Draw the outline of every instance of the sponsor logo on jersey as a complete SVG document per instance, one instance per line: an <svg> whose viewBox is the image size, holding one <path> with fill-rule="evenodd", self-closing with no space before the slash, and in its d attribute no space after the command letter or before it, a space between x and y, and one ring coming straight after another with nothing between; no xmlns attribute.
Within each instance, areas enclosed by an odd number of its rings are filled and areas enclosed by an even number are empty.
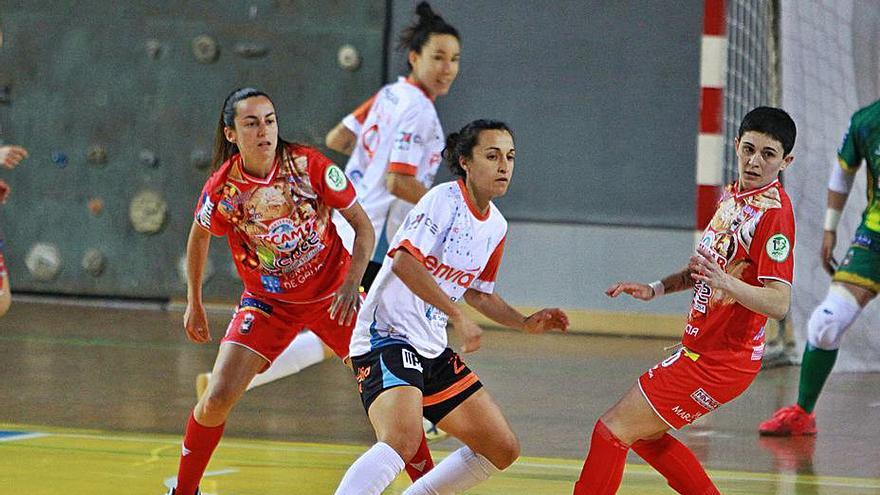
<svg viewBox="0 0 880 495"><path fill-rule="evenodd" d="M720 403L709 395L704 389L700 388L693 392L690 396L693 400L709 411L715 410L716 408L720 406Z"/></svg>
<svg viewBox="0 0 880 495"><path fill-rule="evenodd" d="M271 293L280 293L282 292L280 279L278 277L267 275L261 275L260 280L261 280L261 284L265 291Z"/></svg>
<svg viewBox="0 0 880 495"><path fill-rule="evenodd" d="M414 133L410 132L400 131L396 137L394 146L396 150L403 151L409 151L414 140Z"/></svg>
<svg viewBox="0 0 880 495"><path fill-rule="evenodd" d="M363 394L363 383L370 375L372 366L361 366L363 367L358 367L356 375L356 381L358 384L358 392Z"/></svg>
<svg viewBox="0 0 880 495"><path fill-rule="evenodd" d="M754 346L750 359L752 361L760 361L764 355L765 344L762 344L758 346Z"/></svg>
<svg viewBox="0 0 880 495"><path fill-rule="evenodd" d="M255 316L251 313L245 313L242 320L238 330L240 334L245 335L249 334L252 329L253 324L255 320Z"/></svg>
<svg viewBox="0 0 880 495"><path fill-rule="evenodd" d="M791 250L791 243L785 235L781 233L778 233L771 236L768 240L765 247L766 253L773 261L782 262L788 258Z"/></svg>
<svg viewBox="0 0 880 495"><path fill-rule="evenodd" d="M700 330L699 328L690 324L686 325L685 333L690 336L696 337L698 334Z"/></svg>
<svg viewBox="0 0 880 495"><path fill-rule="evenodd" d="M432 235L437 235L439 231L439 226L429 217L425 213L421 213L413 217L408 215L404 229L405 230L410 230L414 229L424 221L426 227Z"/></svg>
<svg viewBox="0 0 880 495"><path fill-rule="evenodd" d="M420 372L423 372L423 369L419 359L415 354L407 349L401 349L402 353L402 359L403 367L409 369L414 369Z"/></svg>
<svg viewBox="0 0 880 495"><path fill-rule="evenodd" d="M239 310L251 310L259 312L267 316L271 315L273 311L273 307L270 305L260 300L253 298L243 298L239 306Z"/></svg>
<svg viewBox="0 0 880 495"><path fill-rule="evenodd" d="M197 220L200 225L207 229L211 229L211 222L215 204L209 197L208 193L204 193L202 197L202 204L197 215Z"/></svg>
<svg viewBox="0 0 880 495"><path fill-rule="evenodd" d="M464 288L468 288L471 284L478 274L479 268L468 270L458 269L443 263L433 256L427 256L424 260L423 265L433 276L441 281L445 280L450 281Z"/></svg>
<svg viewBox="0 0 880 495"><path fill-rule="evenodd" d="M362 145L369 159L372 160L379 143L379 128L377 124L373 124L362 133L362 140L361 138Z"/></svg>
<svg viewBox="0 0 880 495"><path fill-rule="evenodd" d="M691 423L703 415L699 412L694 414L689 413L684 410L677 404L671 411L686 422Z"/></svg>
<svg viewBox="0 0 880 495"><path fill-rule="evenodd" d="M331 164L326 169L324 178L327 185L332 191L341 192L346 188L348 182L344 172L335 164Z"/></svg>
<svg viewBox="0 0 880 495"><path fill-rule="evenodd" d="M275 221L270 225L266 234L259 234L256 237L267 242L272 245L278 250L285 253L293 250L297 245L302 235L298 230L292 219L288 218L282 218Z"/></svg>

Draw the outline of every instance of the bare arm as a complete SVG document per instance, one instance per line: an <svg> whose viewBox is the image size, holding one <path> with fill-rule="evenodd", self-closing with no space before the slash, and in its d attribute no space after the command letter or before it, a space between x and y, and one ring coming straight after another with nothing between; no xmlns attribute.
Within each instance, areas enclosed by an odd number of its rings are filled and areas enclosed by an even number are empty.
<svg viewBox="0 0 880 495"><path fill-rule="evenodd" d="M429 190L412 175L401 174L393 172L388 172L386 176L386 187L391 194L398 198L413 204L417 203Z"/></svg>
<svg viewBox="0 0 880 495"><path fill-rule="evenodd" d="M361 300L359 294L360 283L369 261L375 241L375 234L370 219L358 202L354 202L350 207L339 211L344 219L351 225L355 232L352 253L351 263L345 279L337 291L334 299L329 309L330 317L343 325L348 325L355 316L360 307Z"/></svg>
<svg viewBox="0 0 880 495"><path fill-rule="evenodd" d="M356 143L357 136L340 121L325 137L325 143L327 147L333 150L346 155L351 155Z"/></svg>
<svg viewBox="0 0 880 495"><path fill-rule="evenodd" d="M706 284L716 290L722 290L731 296L748 309L777 320L783 319L789 311L791 296L791 287L786 283L775 280L766 280L763 287L751 285L726 273L717 262L698 253L691 258L690 268L692 272L691 277Z"/></svg>
<svg viewBox="0 0 880 495"><path fill-rule="evenodd" d="M563 331L567 330L569 324L567 315L558 308L543 309L527 317L512 307L496 293L488 294L468 288L464 295L464 300L482 314L503 326L533 333L539 333L547 330L558 329Z"/></svg>
<svg viewBox="0 0 880 495"><path fill-rule="evenodd" d="M823 240L820 255L822 265L826 272L833 275L837 267L837 262L834 257L833 252L836 245L836 224L833 229L829 230L830 225L826 225L823 235ZM836 211L838 216L842 212L845 206L849 193L842 193L829 189L827 195L827 211Z"/></svg>
<svg viewBox="0 0 880 495"><path fill-rule="evenodd" d="M458 307L442 290L433 279L424 266L411 253L399 248L394 255L392 271L416 296L446 314L456 330L461 333L464 340L462 352L472 352L479 349L482 330L465 315Z"/></svg>
<svg viewBox="0 0 880 495"><path fill-rule="evenodd" d="M203 343L211 340L205 311L202 300L202 286L204 269L208 254L212 234L193 221L189 235L187 246L187 306L184 317L184 326L188 337L192 342Z"/></svg>
<svg viewBox="0 0 880 495"><path fill-rule="evenodd" d="M618 296L623 293L628 294L637 299L645 301L649 301L658 295L650 285L637 282L622 281L614 284L605 291L606 295L613 298ZM684 269L664 277L661 281L663 288L663 293L669 293L687 290L693 287L695 282L690 276L690 267L685 267Z"/></svg>

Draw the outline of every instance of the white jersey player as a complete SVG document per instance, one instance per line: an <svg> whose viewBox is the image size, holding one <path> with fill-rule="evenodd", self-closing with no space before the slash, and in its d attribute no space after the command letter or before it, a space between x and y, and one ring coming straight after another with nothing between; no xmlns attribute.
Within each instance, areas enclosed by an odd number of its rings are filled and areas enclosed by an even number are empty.
<svg viewBox="0 0 880 495"><path fill-rule="evenodd" d="M508 224L491 200L505 194L512 175L515 150L511 130L502 122L477 120L447 138L444 157L460 180L439 185L426 194L408 215L397 233L360 315L350 345L352 364L365 410L375 430L378 441L350 467L337 489L337 495L380 494L395 478L418 448L422 415L466 444L409 487L403 494L460 493L487 479L491 474L512 464L520 454L518 440L498 407L476 375L446 343L446 324L449 320L464 340L463 353L479 349L482 330L461 311L456 303L461 299L498 324L530 332L568 329L568 318L560 309L544 309L526 318L493 291Z"/></svg>

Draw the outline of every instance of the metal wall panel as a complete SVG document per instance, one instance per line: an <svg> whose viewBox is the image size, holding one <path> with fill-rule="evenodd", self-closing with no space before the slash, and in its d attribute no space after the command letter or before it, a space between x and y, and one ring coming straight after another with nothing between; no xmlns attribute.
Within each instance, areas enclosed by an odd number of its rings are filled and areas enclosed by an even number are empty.
<svg viewBox="0 0 880 495"><path fill-rule="evenodd" d="M517 167L508 195L498 201L509 220L692 229L694 224L695 166L699 108L699 61L704 1L659 2L654 0L552 0L472 1L432 0L433 8L460 31L462 39L461 73L449 94L436 103L445 132L450 133L475 118L496 118L507 121L517 133ZM395 36L411 21L417 0L394 0L392 30ZM404 54L394 52L391 59L391 77L406 69Z"/></svg>
<svg viewBox="0 0 880 495"><path fill-rule="evenodd" d="M0 86L8 86L8 101L0 104L0 140L26 146L32 154L17 170L0 172L13 189L9 202L0 209L0 222L6 238L6 251L14 289L25 291L159 298L185 294L185 287L176 266L184 251L195 202L209 171L195 166L192 158L210 150L222 100L235 87L250 85L265 89L275 102L283 137L301 142L322 143L324 134L363 97L382 83L385 1L243 1L239 0L206 2L149 1L121 2L92 0L63 2L32 0L25 2L0 2L0 25L5 39L0 51ZM167 205L167 218L158 234L137 233L129 219L130 202L140 191L155 191ZM215 275L205 284L206 296L233 298L241 286L233 272L224 240L214 239L211 257ZM63 263L53 279L40 282L24 263L33 245L41 242L56 246ZM220 51L215 61L203 64L194 56L193 40L204 34L214 39ZM346 71L337 62L337 52L342 44L353 44L363 59L358 71ZM89 275L80 264L88 249L98 249L107 259L101 276ZM106 164L91 164L86 157L95 145L106 151ZM90 211L89 201L102 200L104 209L96 215ZM247 57L263 49L265 56ZM151 166L150 152L159 160ZM52 265L44 258L41 267Z"/></svg>

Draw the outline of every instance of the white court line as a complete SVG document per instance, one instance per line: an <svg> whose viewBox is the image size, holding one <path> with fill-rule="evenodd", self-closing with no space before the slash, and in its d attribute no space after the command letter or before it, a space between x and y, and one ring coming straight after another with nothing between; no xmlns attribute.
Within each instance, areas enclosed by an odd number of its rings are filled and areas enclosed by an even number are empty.
<svg viewBox="0 0 880 495"><path fill-rule="evenodd" d="M222 446L241 449L284 452L315 453L329 455L341 455L348 456L357 455L361 447L353 446L349 450L333 449L330 444L313 444L303 447L292 445L255 445L232 442L224 442ZM860 478L832 477L801 477L793 483L801 485L875 489L880 488L880 480L875 481L870 479ZM783 480L785 473L770 473L722 472L710 470L713 479L730 481L777 482ZM86 434L60 433L52 433L54 437L106 440L111 441L127 441L145 443L178 444L179 440L164 440L141 437ZM544 469L555 469L576 472L580 472L581 464L566 464L528 460L523 460L515 463L513 468L520 467ZM645 470L628 469L626 474L635 476L658 477L658 473L646 468ZM226 474L228 470L216 471L217 475ZM30 435L48 436L49 434L36 433Z"/></svg>

